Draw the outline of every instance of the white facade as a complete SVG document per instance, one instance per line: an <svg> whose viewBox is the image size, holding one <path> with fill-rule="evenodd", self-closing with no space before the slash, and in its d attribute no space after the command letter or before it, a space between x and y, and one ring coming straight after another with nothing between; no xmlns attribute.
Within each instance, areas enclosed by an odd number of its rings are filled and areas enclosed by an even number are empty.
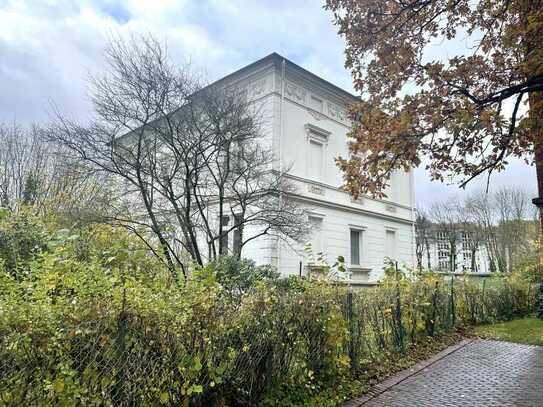
<svg viewBox="0 0 543 407"><path fill-rule="evenodd" d="M219 86L235 86L246 92L248 97L258 104L264 118L264 142L272 147L276 158L276 171L289 167L289 176L297 187L297 193L283 198L297 200L308 209L309 221L313 226L310 240L314 252L323 251L331 264L339 256L344 256L353 276L353 280L376 281L382 277L385 256L411 266L415 263L414 246L413 209L414 195L412 173L396 173L392 178L387 199L379 200L364 196L354 201L350 195L339 190L343 182L341 171L335 166L334 158L347 153L347 134L351 128L345 107L357 100L354 96L314 75L277 54L272 54L218 81ZM270 237L261 237L249 243L244 249L242 256L254 259L259 264L268 263L274 265L284 275L304 273L307 261L303 248L305 242L294 244Z"/></svg>

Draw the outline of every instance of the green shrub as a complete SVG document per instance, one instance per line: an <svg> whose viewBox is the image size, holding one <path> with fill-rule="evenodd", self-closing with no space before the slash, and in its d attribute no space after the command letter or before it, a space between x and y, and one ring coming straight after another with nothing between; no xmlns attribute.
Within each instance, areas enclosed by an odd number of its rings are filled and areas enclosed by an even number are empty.
<svg viewBox="0 0 543 407"><path fill-rule="evenodd" d="M279 273L276 272L272 266L268 265L257 266L253 260L241 258L241 259L236 256L221 256L208 264L207 266L214 275L218 283L228 291L238 294L242 294L246 292L258 282L275 280L279 278Z"/></svg>
<svg viewBox="0 0 543 407"><path fill-rule="evenodd" d="M20 277L28 272L28 263L38 253L47 248L47 232L41 219L36 216L28 209L25 209L20 212L12 215L5 210L0 213L0 261L2 262L4 270L16 277Z"/></svg>
<svg viewBox="0 0 543 407"><path fill-rule="evenodd" d="M208 267L196 270L182 287L172 284L163 265L147 252L141 243L123 230L100 225L75 232L64 231L48 234L47 249L35 251L25 260L26 275L13 274L10 268L0 268L0 405L129 405L252 406L338 405L346 397L366 388L371 378L379 377L408 358L409 352L432 338L460 327L530 314L534 309L535 290L528 282L514 276L494 278L481 286L461 277L451 282L430 273L413 279L393 274L378 288L351 293L345 287L325 280L309 281L300 278L278 279L270 268L258 268L248 261L225 258Z"/></svg>

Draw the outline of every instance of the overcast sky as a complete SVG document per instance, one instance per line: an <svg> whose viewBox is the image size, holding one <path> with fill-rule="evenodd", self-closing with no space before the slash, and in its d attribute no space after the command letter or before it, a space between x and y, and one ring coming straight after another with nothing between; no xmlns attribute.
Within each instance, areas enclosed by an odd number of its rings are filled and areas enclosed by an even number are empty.
<svg viewBox="0 0 543 407"><path fill-rule="evenodd" d="M21 124L46 121L53 103L62 111L81 118L89 113L89 105L86 96L85 79L89 72L96 73L101 69L103 50L111 33L150 33L167 43L170 54L181 63L188 60L210 80L217 79L274 51L279 53L305 68L347 90L352 91L350 75L344 68L343 41L336 33L329 14L322 9L318 0L122 0L118 1L108 0L0 0L0 121L16 121ZM450 195L467 193L455 187L429 181L423 169L416 169L416 187L417 201L426 204ZM518 185L535 190L535 169L515 161L506 171L492 177L493 188L503 185ZM486 184L486 179L480 179L467 190L480 188Z"/></svg>

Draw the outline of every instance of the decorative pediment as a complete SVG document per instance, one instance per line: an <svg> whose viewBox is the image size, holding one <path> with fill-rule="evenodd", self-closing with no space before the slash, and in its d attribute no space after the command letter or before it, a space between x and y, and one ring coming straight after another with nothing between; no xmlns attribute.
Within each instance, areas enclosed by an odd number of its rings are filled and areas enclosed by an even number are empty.
<svg viewBox="0 0 543 407"><path fill-rule="evenodd" d="M331 135L331 132L327 130L313 124L309 123L307 123L304 127L306 131L308 140L312 140L317 141L321 143L326 144L328 143L329 136Z"/></svg>

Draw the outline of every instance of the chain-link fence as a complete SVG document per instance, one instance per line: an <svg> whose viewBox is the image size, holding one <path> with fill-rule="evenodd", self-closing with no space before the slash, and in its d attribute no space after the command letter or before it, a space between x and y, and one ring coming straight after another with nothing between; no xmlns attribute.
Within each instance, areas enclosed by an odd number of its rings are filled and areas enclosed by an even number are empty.
<svg viewBox="0 0 543 407"><path fill-rule="evenodd" d="M525 315L534 311L537 289L527 284L498 279L476 285L461 279L448 281L431 277L414 283L403 280L389 283L377 288L351 292L343 287L326 283L298 281L287 285L268 284L253 289L242 295L202 290L174 310L167 298L147 300L154 305L146 308L147 299L128 295L113 305L87 298L85 307L69 308L64 301L61 309L54 303L19 303L15 309L7 302L0 304L0 388L0 406L67 405L152 405L193 406L258 405L275 386L286 385L327 383L340 376L356 377L372 364L381 363L383 355L400 354L413 343L421 339L455 327Z"/></svg>

